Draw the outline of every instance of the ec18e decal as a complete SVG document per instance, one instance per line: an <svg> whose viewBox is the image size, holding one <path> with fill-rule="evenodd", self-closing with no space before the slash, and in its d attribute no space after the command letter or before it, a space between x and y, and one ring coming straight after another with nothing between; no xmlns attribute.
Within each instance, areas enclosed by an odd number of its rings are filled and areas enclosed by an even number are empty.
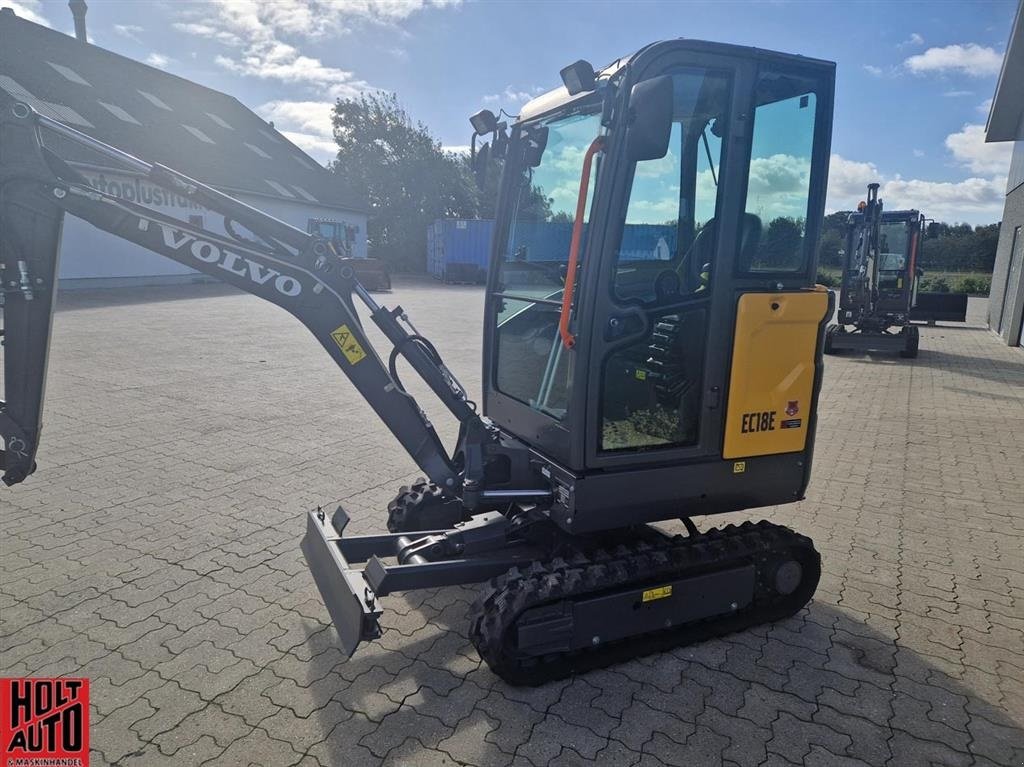
<svg viewBox="0 0 1024 767"><path fill-rule="evenodd" d="M776 428L776 411L757 411L743 414L741 424L741 433L749 433L769 431L774 431Z"/></svg>

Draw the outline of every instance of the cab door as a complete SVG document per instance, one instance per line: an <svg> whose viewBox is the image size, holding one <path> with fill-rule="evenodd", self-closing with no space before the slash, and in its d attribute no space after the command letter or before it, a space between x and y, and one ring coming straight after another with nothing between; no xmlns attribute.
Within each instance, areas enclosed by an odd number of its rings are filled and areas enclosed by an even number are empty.
<svg viewBox="0 0 1024 767"><path fill-rule="evenodd" d="M721 56L681 52L648 68L637 79L665 75L673 80L674 112L668 152L660 159L637 162L616 175L621 178L610 203L609 222L597 282L589 349L587 466L609 468L659 462L679 462L716 452L720 428L716 418L724 387L725 358L708 347L709 334L722 332L715 308L728 297L730 270L722 267L722 252L732 254L743 186L731 166L735 140L742 140L742 127L733 118L745 108L734 100L738 82L753 78L753 63Z"/></svg>
<svg viewBox="0 0 1024 767"><path fill-rule="evenodd" d="M715 56L704 53L696 60L681 56L651 74L671 76L675 94L675 111L670 150L663 159L641 162L617 175L622 182L610 206L609 221L618 213L618 230L607 234L596 294L608 300L595 302L589 370L588 466L605 468L695 462L721 456L733 405L750 400L755 383L773 403L789 385L790 369L737 370L738 324L747 296L814 292L817 235L823 210L831 120L831 82L819 72L811 74L794 61L771 58ZM809 348L803 342L793 364L815 381L815 343L820 317L811 321ZM803 449L813 423L804 416L796 433L768 453ZM796 311L781 312L782 305L828 302L826 296L768 301L791 323ZM813 412L811 390L783 402ZM780 320L773 314L750 332L770 344L771 335L760 331Z"/></svg>

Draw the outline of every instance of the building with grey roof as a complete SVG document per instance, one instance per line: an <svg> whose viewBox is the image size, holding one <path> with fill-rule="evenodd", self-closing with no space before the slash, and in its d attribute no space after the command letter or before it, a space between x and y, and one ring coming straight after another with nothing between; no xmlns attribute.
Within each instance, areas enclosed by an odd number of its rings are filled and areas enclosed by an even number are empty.
<svg viewBox="0 0 1024 767"><path fill-rule="evenodd" d="M308 232L316 227L349 256L366 257L366 202L345 193L337 178L234 97L90 44L85 41L85 2L73 1L78 39L18 17L11 8L0 9L0 109L19 101L27 102L40 113L141 158L176 169ZM70 217L65 221L60 273L62 285L131 282L160 282L192 279L194 271L99 231L84 222ZM185 198L172 195L140 178L69 147L56 147L99 189L144 204L170 215L218 230L218 219Z"/></svg>
<svg viewBox="0 0 1024 767"><path fill-rule="evenodd" d="M1024 346L1024 1L1018 8L986 127L986 142L1014 142L1001 227L989 299L989 325L1007 344Z"/></svg>

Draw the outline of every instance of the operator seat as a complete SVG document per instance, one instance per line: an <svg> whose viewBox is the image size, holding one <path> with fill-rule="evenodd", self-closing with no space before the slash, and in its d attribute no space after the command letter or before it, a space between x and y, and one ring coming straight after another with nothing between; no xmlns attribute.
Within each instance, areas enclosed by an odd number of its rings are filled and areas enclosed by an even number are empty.
<svg viewBox="0 0 1024 767"><path fill-rule="evenodd" d="M713 216L698 232L690 249L680 265L679 270L685 293L694 293L706 287L708 281L717 243L717 219ZM740 244L737 262L741 270L748 270L758 250L762 233L762 223L759 217L750 213L744 213L741 219L741 227Z"/></svg>
<svg viewBox="0 0 1024 767"><path fill-rule="evenodd" d="M647 364L652 371L657 373L655 387L659 403L677 413L679 433L684 443L695 439L699 421L700 395L698 384L702 376L707 325L707 308L702 306L695 307L659 318L652 333ZM717 233L717 219L711 218L699 232L679 269L686 272L681 276L688 294L697 294L707 288L714 256ZM742 228L737 262L742 269L749 269L759 247L763 224L758 216L746 212L741 219Z"/></svg>

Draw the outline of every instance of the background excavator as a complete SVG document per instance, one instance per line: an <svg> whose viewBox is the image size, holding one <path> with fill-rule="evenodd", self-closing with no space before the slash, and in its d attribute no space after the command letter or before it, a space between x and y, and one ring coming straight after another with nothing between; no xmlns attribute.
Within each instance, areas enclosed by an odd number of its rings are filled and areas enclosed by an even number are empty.
<svg viewBox="0 0 1024 767"><path fill-rule="evenodd" d="M839 305L835 324L830 324L826 332L824 353L833 354L845 350L899 351L900 356L911 358L918 356L919 331L913 320L934 324L936 320L964 322L966 318L967 298L966 294L928 293L920 291L926 219L918 210L883 211L883 200L878 198L879 183L871 183L866 199L848 219Z"/></svg>
<svg viewBox="0 0 1024 767"><path fill-rule="evenodd" d="M834 68L830 62L716 43L676 40L653 44L598 71L582 60L561 70L563 86L532 101L509 127L485 110L472 118L477 166L503 165L484 317L483 396L479 407L400 307L381 307L322 234L299 231L173 170L133 157L36 113L24 103L4 104L0 116L0 253L4 324L3 481L12 486L36 469L62 218L66 213L279 305L305 324L427 477L397 496L389 507L388 534L346 537L346 510L308 512L302 549L347 654L378 635L383 596L411 589L486 581L470 617L470 638L489 667L512 684L532 684L785 617L805 606L819 582L820 559L810 539L767 521L699 531L691 518L800 501L810 478L825 324L833 309L832 293L814 284L831 138ZM70 159L89 153L198 203L224 220L207 230L91 188ZM399 359L418 373L459 424L458 442L447 449L398 374ZM361 317L374 323L393 346L384 359L371 347ZM688 535L669 535L649 522L682 519ZM572 220L570 242L550 236L550 227Z"/></svg>

